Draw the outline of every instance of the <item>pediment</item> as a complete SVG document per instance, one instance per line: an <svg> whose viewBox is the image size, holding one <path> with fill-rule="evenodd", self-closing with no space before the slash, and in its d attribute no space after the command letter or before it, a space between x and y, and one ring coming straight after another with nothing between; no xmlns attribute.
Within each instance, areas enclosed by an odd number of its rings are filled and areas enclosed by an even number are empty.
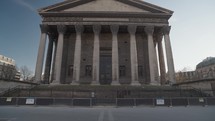
<svg viewBox="0 0 215 121"><path fill-rule="evenodd" d="M72 11L90 11L103 12L107 11L112 12L148 12L150 11L146 11L146 10L135 7L121 2L112 0L97 0L84 4L71 8L63 10L67 12Z"/></svg>
<svg viewBox="0 0 215 121"><path fill-rule="evenodd" d="M159 13L172 15L173 11L167 9L151 4L144 1L138 0L67 0L60 3L50 6L43 8L39 10L40 13L63 12L61 13L77 12L121 12L126 13L124 12L135 13Z"/></svg>

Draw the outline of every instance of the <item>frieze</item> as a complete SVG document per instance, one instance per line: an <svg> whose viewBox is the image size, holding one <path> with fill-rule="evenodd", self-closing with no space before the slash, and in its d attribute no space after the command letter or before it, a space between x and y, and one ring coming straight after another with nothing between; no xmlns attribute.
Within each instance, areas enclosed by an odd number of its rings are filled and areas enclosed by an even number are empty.
<svg viewBox="0 0 215 121"><path fill-rule="evenodd" d="M42 20L45 22L74 22L75 20L75 22L79 21L83 21L83 18L79 17L46 17Z"/></svg>
<svg viewBox="0 0 215 121"><path fill-rule="evenodd" d="M130 18L129 21L132 22L137 22L140 23L138 22L145 23L168 23L168 20L167 19L155 18Z"/></svg>
<svg viewBox="0 0 215 121"><path fill-rule="evenodd" d="M110 21L111 23L111 21L120 22L130 22L135 23L133 22L138 23L168 23L168 20L164 18L90 18L74 17L45 17L44 19L43 17L43 22L82 22L86 21L87 22L95 21L99 21L103 22L102 21L106 22Z"/></svg>

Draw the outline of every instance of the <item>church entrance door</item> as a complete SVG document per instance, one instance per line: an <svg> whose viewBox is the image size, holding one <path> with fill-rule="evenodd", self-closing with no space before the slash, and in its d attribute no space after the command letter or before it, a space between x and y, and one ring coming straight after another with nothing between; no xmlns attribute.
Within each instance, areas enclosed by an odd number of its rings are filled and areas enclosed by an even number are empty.
<svg viewBox="0 0 215 121"><path fill-rule="evenodd" d="M102 51L101 49L100 58L100 84L106 85L111 84L112 78L112 62L111 51L106 51L108 50Z"/></svg>

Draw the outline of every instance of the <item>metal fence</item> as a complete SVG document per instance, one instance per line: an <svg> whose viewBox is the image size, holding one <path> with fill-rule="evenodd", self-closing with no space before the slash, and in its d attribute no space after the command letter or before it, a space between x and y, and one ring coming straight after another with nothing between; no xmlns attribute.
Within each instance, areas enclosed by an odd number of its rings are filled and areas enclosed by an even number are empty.
<svg viewBox="0 0 215 121"><path fill-rule="evenodd" d="M86 98L56 98L32 97L4 97L0 98L0 106L11 105L17 106L22 105L41 106L55 106L59 105L72 106L82 106L86 107L99 106L114 106L118 107L129 106L133 107L134 106L206 106L215 105L215 97L193 97L185 98L187 97L173 98L126 98L106 99Z"/></svg>

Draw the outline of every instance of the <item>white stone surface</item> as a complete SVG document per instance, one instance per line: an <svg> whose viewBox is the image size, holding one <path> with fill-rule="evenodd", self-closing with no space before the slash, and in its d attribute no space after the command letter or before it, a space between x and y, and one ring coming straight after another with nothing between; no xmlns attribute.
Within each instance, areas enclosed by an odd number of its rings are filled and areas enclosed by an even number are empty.
<svg viewBox="0 0 215 121"><path fill-rule="evenodd" d="M65 11L112 11L129 12L148 12L148 11L135 7L123 3L115 0L95 0L97 1L93 1L82 5L76 6L76 7L64 10Z"/></svg>

